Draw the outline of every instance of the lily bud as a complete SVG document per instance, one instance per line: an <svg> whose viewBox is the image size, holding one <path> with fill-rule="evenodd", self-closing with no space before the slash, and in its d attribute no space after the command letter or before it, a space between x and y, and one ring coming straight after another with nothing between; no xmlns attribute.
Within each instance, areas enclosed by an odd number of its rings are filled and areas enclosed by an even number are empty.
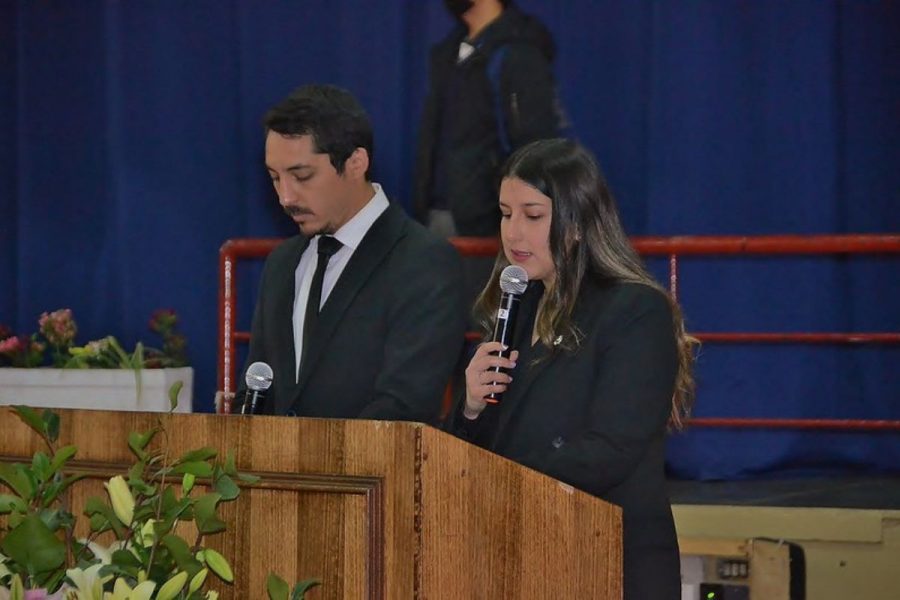
<svg viewBox="0 0 900 600"><path fill-rule="evenodd" d="M126 526L130 526L133 520L135 501L123 476L115 476L105 484L111 501L114 512L119 520L123 522Z"/></svg>
<svg viewBox="0 0 900 600"><path fill-rule="evenodd" d="M172 600L181 590L187 581L188 573L185 571L181 571L162 585L157 595L157 600Z"/></svg>
<svg viewBox="0 0 900 600"><path fill-rule="evenodd" d="M225 582L231 583L234 579L233 572L227 560L219 553L213 549L207 548L205 551L205 557L206 563L211 570Z"/></svg>
<svg viewBox="0 0 900 600"><path fill-rule="evenodd" d="M156 520L151 518L147 520L141 529L138 538L139 543L144 547L148 547L152 546L155 540L155 536L154 525Z"/></svg>
<svg viewBox="0 0 900 600"><path fill-rule="evenodd" d="M192 594L201 588L205 581L207 577L209 571L207 568L203 568L194 575L189 584L188 591L188 595Z"/></svg>

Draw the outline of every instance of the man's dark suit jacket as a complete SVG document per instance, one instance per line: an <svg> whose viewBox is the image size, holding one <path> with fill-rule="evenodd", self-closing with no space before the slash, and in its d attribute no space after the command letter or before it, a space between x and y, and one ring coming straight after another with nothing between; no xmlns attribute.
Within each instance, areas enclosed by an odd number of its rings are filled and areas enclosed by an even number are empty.
<svg viewBox="0 0 900 600"><path fill-rule="evenodd" d="M664 444L678 362L671 310L667 299L658 291L642 284L585 281L572 319L584 337L576 352L550 352L539 343L530 349L517 342L521 355L512 374L513 380L499 405L489 405L476 421L469 421L461 415L461 404L451 413L448 430L497 453L606 500L623 508L624 570L625 600L680 598L679 559L676 536L664 478ZM522 301L523 313L528 300L528 291Z"/></svg>
<svg viewBox="0 0 900 600"><path fill-rule="evenodd" d="M378 218L358 245L323 306L309 347L304 352L299 381L295 382L295 356L292 320L296 268L308 241L303 235L290 238L275 248L266 261L253 319L247 365L259 360L273 367L274 381L266 396L264 413L316 417L433 421L439 413L442 395L463 345L466 313L461 294L461 260L454 248L407 217L402 209L392 203ZM243 400L242 387L238 390L238 403Z"/></svg>

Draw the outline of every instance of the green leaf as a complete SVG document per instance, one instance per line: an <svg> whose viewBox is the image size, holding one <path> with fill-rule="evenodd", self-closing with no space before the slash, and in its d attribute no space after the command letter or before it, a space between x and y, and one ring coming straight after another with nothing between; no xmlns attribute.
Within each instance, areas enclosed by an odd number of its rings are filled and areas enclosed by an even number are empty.
<svg viewBox="0 0 900 600"><path fill-rule="evenodd" d="M130 551L121 549L113 552L111 556L113 564L123 568L140 568L142 565L136 556Z"/></svg>
<svg viewBox="0 0 900 600"><path fill-rule="evenodd" d="M170 402L170 411L174 412L178 405L178 396L184 385L183 381L179 380L172 384L168 391L168 394Z"/></svg>
<svg viewBox="0 0 900 600"><path fill-rule="evenodd" d="M182 489L183 495L187 496L193 488L195 480L195 476L190 473L185 473L182 479Z"/></svg>
<svg viewBox="0 0 900 600"><path fill-rule="evenodd" d="M214 448L208 447L204 447L202 448L193 450L186 453L175 463L178 464L192 462L205 461L216 456L217 452Z"/></svg>
<svg viewBox="0 0 900 600"><path fill-rule="evenodd" d="M142 480L146 466L143 461L139 461L130 467L128 473L129 480L135 481L138 480Z"/></svg>
<svg viewBox="0 0 900 600"><path fill-rule="evenodd" d="M176 563L180 565L182 563L193 559L190 549L187 543L179 536L170 534L163 537L161 541L162 543L169 551Z"/></svg>
<svg viewBox="0 0 900 600"><path fill-rule="evenodd" d="M194 557L187 543L177 535L170 534L163 537L161 541L163 545L169 552L179 569L188 572L191 577L203 568L201 563Z"/></svg>
<svg viewBox="0 0 900 600"><path fill-rule="evenodd" d="M168 513L174 508L178 506L179 502L172 487L167 487L162 491L161 504L161 511L164 515Z"/></svg>
<svg viewBox="0 0 900 600"><path fill-rule="evenodd" d="M13 409L21 420L32 429L42 436L46 435L47 431L44 422L38 413L33 409L27 406L21 405L14 405Z"/></svg>
<svg viewBox="0 0 900 600"><path fill-rule="evenodd" d="M150 485L140 479L128 480L128 482L130 487L138 494L148 497L155 495L156 491L156 486Z"/></svg>
<svg viewBox="0 0 900 600"><path fill-rule="evenodd" d="M143 433L135 432L128 433L128 445L137 456L143 460L146 456L145 448L157 433L159 429L155 428Z"/></svg>
<svg viewBox="0 0 900 600"><path fill-rule="evenodd" d="M197 477L211 477L214 468L208 463L204 461L192 461L190 462L184 462L173 467L171 473L178 474L190 473Z"/></svg>
<svg viewBox="0 0 900 600"><path fill-rule="evenodd" d="M207 534L214 533L224 530L226 525L216 514L216 506L221 499L221 495L217 493L211 493L203 496L196 501L194 505L194 515L199 533Z"/></svg>
<svg viewBox="0 0 900 600"><path fill-rule="evenodd" d="M70 459L76 454L78 448L74 445L67 445L56 451L50 466L53 473L57 471Z"/></svg>
<svg viewBox="0 0 900 600"><path fill-rule="evenodd" d="M240 491L238 487L228 475L223 475L215 481L214 489L221 495L222 499L228 501L236 499L239 495Z"/></svg>
<svg viewBox="0 0 900 600"><path fill-rule="evenodd" d="M50 459L45 453L38 451L33 455L32 464L32 470L36 478L40 482L47 481L50 477Z"/></svg>
<svg viewBox="0 0 900 600"><path fill-rule="evenodd" d="M291 600L301 600L305 597L305 593L316 586L320 585L320 581L313 579L309 579L297 583L294 588L291 595Z"/></svg>
<svg viewBox="0 0 900 600"><path fill-rule="evenodd" d="M47 489L44 495L43 505L47 506L58 498L57 497L69 487L76 482L87 477L87 473L83 473L67 477L55 483Z"/></svg>
<svg viewBox="0 0 900 600"><path fill-rule="evenodd" d="M56 532L60 529L65 528L70 526L74 526L74 517L67 511L61 509L59 510L46 510L46 509L36 513L37 515L51 531Z"/></svg>
<svg viewBox="0 0 900 600"><path fill-rule="evenodd" d="M111 525L108 519L103 515L99 513L90 516L90 525L91 531L100 533L105 531L111 528Z"/></svg>
<svg viewBox="0 0 900 600"><path fill-rule="evenodd" d="M156 508L151 504L144 503L146 504L136 505L133 515L133 523L139 523L155 517L156 513Z"/></svg>
<svg viewBox="0 0 900 600"><path fill-rule="evenodd" d="M168 522L165 520L158 520L153 523L154 534L156 539L161 539L171 532L173 524L172 522Z"/></svg>
<svg viewBox="0 0 900 600"><path fill-rule="evenodd" d="M108 526L112 528L117 538L121 539L125 533L125 527L116 516L111 506L108 505L97 497L89 497L85 504L84 513L91 518L91 523L93 531L100 531L105 530ZM96 515L100 515L108 522L106 523L95 519ZM98 528L94 528L95 523L101 526Z"/></svg>
<svg viewBox="0 0 900 600"><path fill-rule="evenodd" d="M140 371L144 365L144 348L143 343L139 341L136 343L135 350L131 357L131 367L136 371L136 375L138 378L138 384L140 388Z"/></svg>
<svg viewBox="0 0 900 600"><path fill-rule="evenodd" d="M17 465L17 469L28 481L33 495L37 493L39 484L37 477L35 475L34 470L29 468L25 465Z"/></svg>
<svg viewBox="0 0 900 600"><path fill-rule="evenodd" d="M143 479L146 465L143 460L132 465L128 472L128 482L130 487L137 493L148 497L156 495L157 486L146 483Z"/></svg>
<svg viewBox="0 0 900 600"><path fill-rule="evenodd" d="M23 513L27 512L27 505L22 499L16 496L5 494L0 494L0 514L7 514L14 510Z"/></svg>
<svg viewBox="0 0 900 600"><path fill-rule="evenodd" d="M235 457L233 449L229 449L226 453L226 457L224 462L223 469L226 474L230 476L237 476L237 471L235 461Z"/></svg>
<svg viewBox="0 0 900 600"><path fill-rule="evenodd" d="M54 589L59 586L62 580L66 575L66 570L60 569L55 572L48 573L46 578L38 582L41 587L47 589Z"/></svg>
<svg viewBox="0 0 900 600"><path fill-rule="evenodd" d="M24 513L15 512L11 512L7 518L7 527L10 529L17 527L27 515Z"/></svg>
<svg viewBox="0 0 900 600"><path fill-rule="evenodd" d="M21 497L26 500L30 500L34 491L34 487L22 466L17 463L12 464L0 463L0 480Z"/></svg>
<svg viewBox="0 0 900 600"><path fill-rule="evenodd" d="M30 575L35 575L55 569L62 565L65 559L66 550L64 545L37 515L27 515L19 525L9 532L0 544L0 548L4 554L14 561L24 566Z"/></svg>
<svg viewBox="0 0 900 600"><path fill-rule="evenodd" d="M46 426L46 433L51 442L55 442L58 438L60 425L60 419L58 415L46 408L41 415Z"/></svg>
<svg viewBox="0 0 900 600"><path fill-rule="evenodd" d="M286 582L274 573L269 573L266 582L267 593L270 600L288 600L290 588Z"/></svg>
<svg viewBox="0 0 900 600"><path fill-rule="evenodd" d="M226 457L223 466L223 472L233 478L235 477L244 482L253 484L259 481L260 477L255 475L251 475L238 472L235 461L235 455L233 449L229 449L226 454Z"/></svg>
<svg viewBox="0 0 900 600"><path fill-rule="evenodd" d="M102 513L104 508L108 508L100 498L96 496L92 496L87 499L85 503L84 512L86 515L90 516L97 513Z"/></svg>
<svg viewBox="0 0 900 600"><path fill-rule="evenodd" d="M107 336L105 339L107 342L110 349L117 360L119 368L131 368L131 358L124 350L118 341L114 336Z"/></svg>

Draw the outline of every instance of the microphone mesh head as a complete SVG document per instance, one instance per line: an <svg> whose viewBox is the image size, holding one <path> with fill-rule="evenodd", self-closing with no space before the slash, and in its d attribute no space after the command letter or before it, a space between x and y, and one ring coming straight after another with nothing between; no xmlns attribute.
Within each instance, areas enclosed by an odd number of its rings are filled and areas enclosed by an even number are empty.
<svg viewBox="0 0 900 600"><path fill-rule="evenodd" d="M499 283L502 292L516 295L524 293L527 287L528 281L528 276L526 270L520 266L510 265L503 269L500 276Z"/></svg>
<svg viewBox="0 0 900 600"><path fill-rule="evenodd" d="M255 391L265 391L271 386L273 378L273 370L266 362L254 362L248 368L245 377L246 384L249 389Z"/></svg>

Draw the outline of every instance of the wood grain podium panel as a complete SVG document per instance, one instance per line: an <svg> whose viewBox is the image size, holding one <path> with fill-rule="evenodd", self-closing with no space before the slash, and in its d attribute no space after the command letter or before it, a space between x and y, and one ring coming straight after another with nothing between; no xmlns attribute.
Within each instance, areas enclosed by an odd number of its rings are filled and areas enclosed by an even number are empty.
<svg viewBox="0 0 900 600"><path fill-rule="evenodd" d="M445 433L424 427L422 434L421 498L423 551L421 588L432 598L621 598L621 510L573 488L472 445L459 443Z"/></svg>
<svg viewBox="0 0 900 600"><path fill-rule="evenodd" d="M167 432L165 441L173 459L188 450L210 445L222 454L233 448L239 470L261 477L258 483L243 486L240 499L221 508L228 530L207 540L233 563L236 584L218 586L223 598L265 598L265 576L273 571L289 582L314 577L323 581L308 597L393 599L414 598L621 598L621 520L618 508L426 426L416 423L211 415L170 415L61 409L60 442L80 447L70 470L90 475L74 486L69 497L78 516L88 496L105 494L101 482L124 471L134 461L125 441L130 431L145 431L162 422ZM39 439L7 409L0 409L0 461L22 462L42 447Z"/></svg>

